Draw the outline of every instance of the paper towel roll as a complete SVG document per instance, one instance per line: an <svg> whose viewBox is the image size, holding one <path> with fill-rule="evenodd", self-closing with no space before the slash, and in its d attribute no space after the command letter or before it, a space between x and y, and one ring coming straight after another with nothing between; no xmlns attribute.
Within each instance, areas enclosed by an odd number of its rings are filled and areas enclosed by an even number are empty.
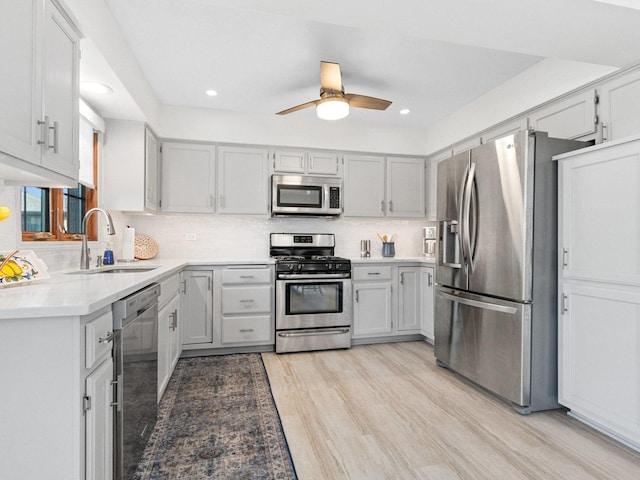
<svg viewBox="0 0 640 480"><path fill-rule="evenodd" d="M123 260L128 261L134 261L134 246L135 228L127 227L123 233L122 252L122 256Z"/></svg>

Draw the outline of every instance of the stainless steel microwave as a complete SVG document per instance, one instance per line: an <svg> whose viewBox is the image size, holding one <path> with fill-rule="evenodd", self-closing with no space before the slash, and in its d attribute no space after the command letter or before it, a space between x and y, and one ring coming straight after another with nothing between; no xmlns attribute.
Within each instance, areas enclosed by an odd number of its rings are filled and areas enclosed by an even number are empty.
<svg viewBox="0 0 640 480"><path fill-rule="evenodd" d="M304 216L314 215L319 216L341 216L343 202L342 179L333 177L304 176L300 175L272 175L271 211L273 216L281 216L285 215L295 216L299 215Z"/></svg>

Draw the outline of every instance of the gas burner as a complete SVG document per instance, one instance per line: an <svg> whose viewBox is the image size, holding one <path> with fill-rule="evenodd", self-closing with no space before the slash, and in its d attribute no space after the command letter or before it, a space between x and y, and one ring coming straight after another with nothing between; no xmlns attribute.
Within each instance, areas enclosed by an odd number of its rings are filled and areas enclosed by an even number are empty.
<svg viewBox="0 0 640 480"><path fill-rule="evenodd" d="M313 255L312 257L311 255L311 260L318 261L347 261L347 259L340 257L335 256L319 255Z"/></svg>
<svg viewBox="0 0 640 480"><path fill-rule="evenodd" d="M273 260L282 261L294 261L305 260L305 256L287 255L277 255L271 258L275 259Z"/></svg>

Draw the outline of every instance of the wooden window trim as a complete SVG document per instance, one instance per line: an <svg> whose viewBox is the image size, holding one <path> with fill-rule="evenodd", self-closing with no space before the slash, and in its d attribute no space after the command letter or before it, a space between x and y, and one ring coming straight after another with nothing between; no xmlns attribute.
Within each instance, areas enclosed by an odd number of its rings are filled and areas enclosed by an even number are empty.
<svg viewBox="0 0 640 480"><path fill-rule="evenodd" d="M50 209L49 213L50 221L50 230L49 235L42 238L34 238L37 237L43 237L41 232L22 232L22 241L81 241L81 235L62 232L58 229L58 224L62 224L63 218L61 218L63 210L63 189L57 188L50 188ZM95 189L85 189L86 211L97 206L97 193L98 143L98 133L94 133L93 152L93 181ZM97 219L93 216L87 222L87 238L90 242L98 240L97 231Z"/></svg>

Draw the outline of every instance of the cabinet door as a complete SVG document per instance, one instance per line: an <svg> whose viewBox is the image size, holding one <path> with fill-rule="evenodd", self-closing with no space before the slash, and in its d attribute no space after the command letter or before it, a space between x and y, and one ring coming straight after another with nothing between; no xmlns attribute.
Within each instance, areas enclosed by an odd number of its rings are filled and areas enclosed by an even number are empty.
<svg viewBox="0 0 640 480"><path fill-rule="evenodd" d="M387 217L425 217L425 160L418 158L409 158L387 157Z"/></svg>
<svg viewBox="0 0 640 480"><path fill-rule="evenodd" d="M3 14L5 19L0 30L0 43L4 46L0 50L0 64L2 68L0 99L2 110L0 117L0 151L34 164L39 164L41 159L41 148L38 142L41 135L41 127L37 124L41 116L42 86L41 81L42 33L41 0L22 0L24 1L4 3Z"/></svg>
<svg viewBox="0 0 640 480"><path fill-rule="evenodd" d="M562 284L559 332L559 402L581 415L629 440L640 446L640 293L579 285Z"/></svg>
<svg viewBox="0 0 640 480"><path fill-rule="evenodd" d="M437 192L437 169L438 163L452 156L452 150L448 149L428 159L426 171L427 171L428 187L428 191L425 197L427 200L426 215L429 220L436 220Z"/></svg>
<svg viewBox="0 0 640 480"><path fill-rule="evenodd" d="M327 175L338 175L340 172L340 166L338 154L330 152L310 152L308 155L308 174Z"/></svg>
<svg viewBox="0 0 640 480"><path fill-rule="evenodd" d="M213 343L213 298L212 294L213 280L213 271L184 271L182 275L184 287L181 302L183 345Z"/></svg>
<svg viewBox="0 0 640 480"><path fill-rule="evenodd" d="M413 267L401 267L398 269L399 281L399 306L398 331L418 331L420 328L420 272L419 268Z"/></svg>
<svg viewBox="0 0 640 480"><path fill-rule="evenodd" d="M173 319L169 304L165 304L158 312L158 394L158 402L159 402L165 390L170 377L170 343L170 331Z"/></svg>
<svg viewBox="0 0 640 480"><path fill-rule="evenodd" d="M302 151L295 151L279 150L274 153L274 172L293 173L306 173L306 153Z"/></svg>
<svg viewBox="0 0 640 480"><path fill-rule="evenodd" d="M603 84L599 89L602 128L602 142L623 138L640 132L640 117L639 113L640 99L640 70L636 69L622 76L613 79Z"/></svg>
<svg viewBox="0 0 640 480"><path fill-rule="evenodd" d="M160 194L160 179L159 156L159 142L155 135L147 128L145 128L145 198L144 205L146 210L155 211L159 210Z"/></svg>
<svg viewBox="0 0 640 480"><path fill-rule="evenodd" d="M180 143L162 143L162 208L163 212L190 213L215 213L215 147L211 145Z"/></svg>
<svg viewBox="0 0 640 480"><path fill-rule="evenodd" d="M603 143L587 152L559 160L559 226L560 270L565 278L577 278L608 282L619 282L640 285L640 250L637 245L640 234L640 188L640 140L610 146Z"/></svg>
<svg viewBox="0 0 640 480"><path fill-rule="evenodd" d="M266 214L268 210L268 188L269 184L268 173L268 150L258 148L218 147L218 213L235 214Z"/></svg>
<svg viewBox="0 0 640 480"><path fill-rule="evenodd" d="M595 133L597 124L596 111L596 90L590 90L573 95L532 112L529 116L529 126L537 131L547 132L550 137L558 138L573 139L586 136Z"/></svg>
<svg viewBox="0 0 640 480"><path fill-rule="evenodd" d="M518 132L527 130L528 126L528 121L527 117L522 117L499 125L485 132L481 137L482 144L488 143L495 140Z"/></svg>
<svg viewBox="0 0 640 480"><path fill-rule="evenodd" d="M43 76L43 98L45 121L45 141L42 160L42 166L76 180L79 175L79 57L78 36L51 1L47 1L45 9L44 57Z"/></svg>
<svg viewBox="0 0 640 480"><path fill-rule="evenodd" d="M383 157L371 156L345 156L344 201L344 216L374 217L384 217L385 213L385 163Z"/></svg>
<svg viewBox="0 0 640 480"><path fill-rule="evenodd" d="M434 295L435 291L434 284L434 268L430 267L421 267L421 290L422 294L421 305L421 333L432 342L434 341Z"/></svg>
<svg viewBox="0 0 640 480"><path fill-rule="evenodd" d="M169 344L169 378L170 378L176 366L182 350L182 316L180 300L180 296L175 296L168 305L169 307L169 316L173 323L170 323Z"/></svg>
<svg viewBox="0 0 640 480"><path fill-rule="evenodd" d="M111 404L113 400L113 392L111 383L113 378L113 362L110 356L93 372L86 379L86 389L85 394L87 398L86 402L87 408L85 412L85 478L93 480L112 480L113 453L113 408Z"/></svg>
<svg viewBox="0 0 640 480"><path fill-rule="evenodd" d="M362 337L386 335L391 334L392 328L392 288L391 283L360 283L353 285L354 305L354 337Z"/></svg>

